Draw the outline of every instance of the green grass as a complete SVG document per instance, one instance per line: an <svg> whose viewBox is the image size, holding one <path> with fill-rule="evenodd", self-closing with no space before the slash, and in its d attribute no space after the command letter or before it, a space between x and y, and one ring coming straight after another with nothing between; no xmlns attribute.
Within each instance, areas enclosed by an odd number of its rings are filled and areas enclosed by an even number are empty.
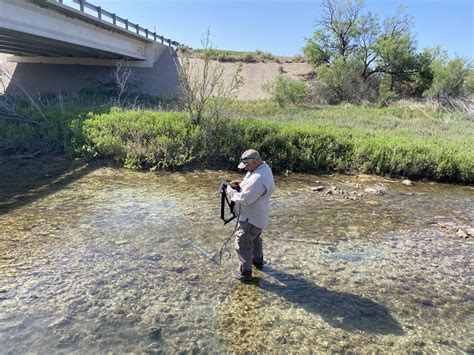
<svg viewBox="0 0 474 355"><path fill-rule="evenodd" d="M426 106L401 103L385 108L344 105L324 107L320 109L289 107L280 108L277 104L269 101L257 102L234 102L228 113L235 118L250 117L267 122L276 123L287 129L306 132L326 130L339 142L352 145L350 157L346 157L346 165L332 162L331 168L366 172L381 175L404 176L416 179L424 178L441 181L455 181L472 183L474 179L474 120L472 116L462 113L438 112Z"/></svg>
<svg viewBox="0 0 474 355"><path fill-rule="evenodd" d="M251 117L285 123L293 123L303 125L316 125L343 129L350 133L360 135L369 134L389 136L396 136L423 141L429 140L443 145L443 141L453 141L459 148L472 151L474 147L474 118L463 113L438 112L425 106L411 107L401 104L382 108L347 105L329 106L320 109L295 107L280 107L275 103L268 101L247 102L235 101L230 108L228 115L236 118Z"/></svg>

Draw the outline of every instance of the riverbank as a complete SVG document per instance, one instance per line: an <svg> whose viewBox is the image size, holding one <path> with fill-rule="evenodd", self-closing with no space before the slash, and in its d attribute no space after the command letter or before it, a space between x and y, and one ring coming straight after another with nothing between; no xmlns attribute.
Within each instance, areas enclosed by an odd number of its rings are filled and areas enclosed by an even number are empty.
<svg viewBox="0 0 474 355"><path fill-rule="evenodd" d="M276 172L288 171L313 173L318 172L368 173L377 175L469 184L474 182L474 120L469 116L460 113L438 112L426 106L398 105L385 108L353 106L330 106L322 108L280 108L270 101L234 102L219 120L206 119L199 124L193 124L185 112L163 111L163 106L126 110L91 104L80 104L77 98L72 107L52 103L42 110L46 120L30 109L25 115L37 119L37 124L0 120L0 131L5 132L0 141L0 148L4 154L34 153L39 152L64 153L73 158L80 157L90 159L105 158L114 160L118 165L134 169L176 169L197 165L204 167L235 169L240 153L248 147L258 149Z"/></svg>

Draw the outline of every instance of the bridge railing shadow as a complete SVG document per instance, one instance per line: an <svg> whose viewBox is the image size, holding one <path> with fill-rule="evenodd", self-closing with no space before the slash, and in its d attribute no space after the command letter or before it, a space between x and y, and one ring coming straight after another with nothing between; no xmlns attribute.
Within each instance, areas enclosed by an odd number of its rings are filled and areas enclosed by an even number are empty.
<svg viewBox="0 0 474 355"><path fill-rule="evenodd" d="M266 264L263 273L265 273L277 281L277 283L269 282L265 280L260 280L257 285L263 290L274 293L299 307L300 307L313 314L321 316L330 326L337 328L342 329L348 332L359 331L375 334L388 335L401 335L404 333L402 327L392 315L387 307L372 300L352 293L333 291L315 284L297 276L289 274L281 270L276 269Z"/></svg>

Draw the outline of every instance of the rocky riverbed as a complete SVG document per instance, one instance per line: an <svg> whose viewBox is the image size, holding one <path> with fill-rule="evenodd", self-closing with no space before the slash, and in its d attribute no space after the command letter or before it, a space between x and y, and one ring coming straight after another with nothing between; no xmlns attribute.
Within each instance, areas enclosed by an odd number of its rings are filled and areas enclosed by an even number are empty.
<svg viewBox="0 0 474 355"><path fill-rule="evenodd" d="M221 179L237 177L233 172L195 171L176 173L144 173L53 159L40 165L27 162L2 162L0 179L0 353L16 353L179 352L345 352L408 352L473 353L474 347L472 337L474 300L472 294L474 283L472 272L473 238L467 233L474 222L474 187L417 182L411 184L369 176L288 175L276 177L277 190L272 200L272 218L264 237L267 264L262 272L255 271L256 282L249 284L234 283L228 273L236 264L233 255L219 266L207 257L216 255L233 228L219 221L219 199L216 193ZM466 235L452 233L448 223L465 231Z"/></svg>

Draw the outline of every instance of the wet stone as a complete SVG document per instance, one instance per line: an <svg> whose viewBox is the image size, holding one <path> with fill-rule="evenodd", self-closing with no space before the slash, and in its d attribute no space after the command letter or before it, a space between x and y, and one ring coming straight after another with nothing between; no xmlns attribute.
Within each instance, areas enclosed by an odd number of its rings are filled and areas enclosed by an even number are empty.
<svg viewBox="0 0 474 355"><path fill-rule="evenodd" d="M162 258L163 257L159 254L150 254L152 255L148 255L144 258L151 261L160 261Z"/></svg>
<svg viewBox="0 0 474 355"><path fill-rule="evenodd" d="M164 351L163 350L162 346L158 343L155 342L155 343L150 344L147 348L147 352L151 354L160 354Z"/></svg>
<svg viewBox="0 0 474 355"><path fill-rule="evenodd" d="M188 330L189 329L187 325L181 325L175 329L179 332L184 332Z"/></svg>
<svg viewBox="0 0 474 355"><path fill-rule="evenodd" d="M425 306L429 307L433 307L434 305L432 300L428 299L424 299L423 301L422 299L420 303Z"/></svg>
<svg viewBox="0 0 474 355"><path fill-rule="evenodd" d="M156 339L161 338L162 334L162 327L158 326L153 326L149 328L147 333L151 338Z"/></svg>

